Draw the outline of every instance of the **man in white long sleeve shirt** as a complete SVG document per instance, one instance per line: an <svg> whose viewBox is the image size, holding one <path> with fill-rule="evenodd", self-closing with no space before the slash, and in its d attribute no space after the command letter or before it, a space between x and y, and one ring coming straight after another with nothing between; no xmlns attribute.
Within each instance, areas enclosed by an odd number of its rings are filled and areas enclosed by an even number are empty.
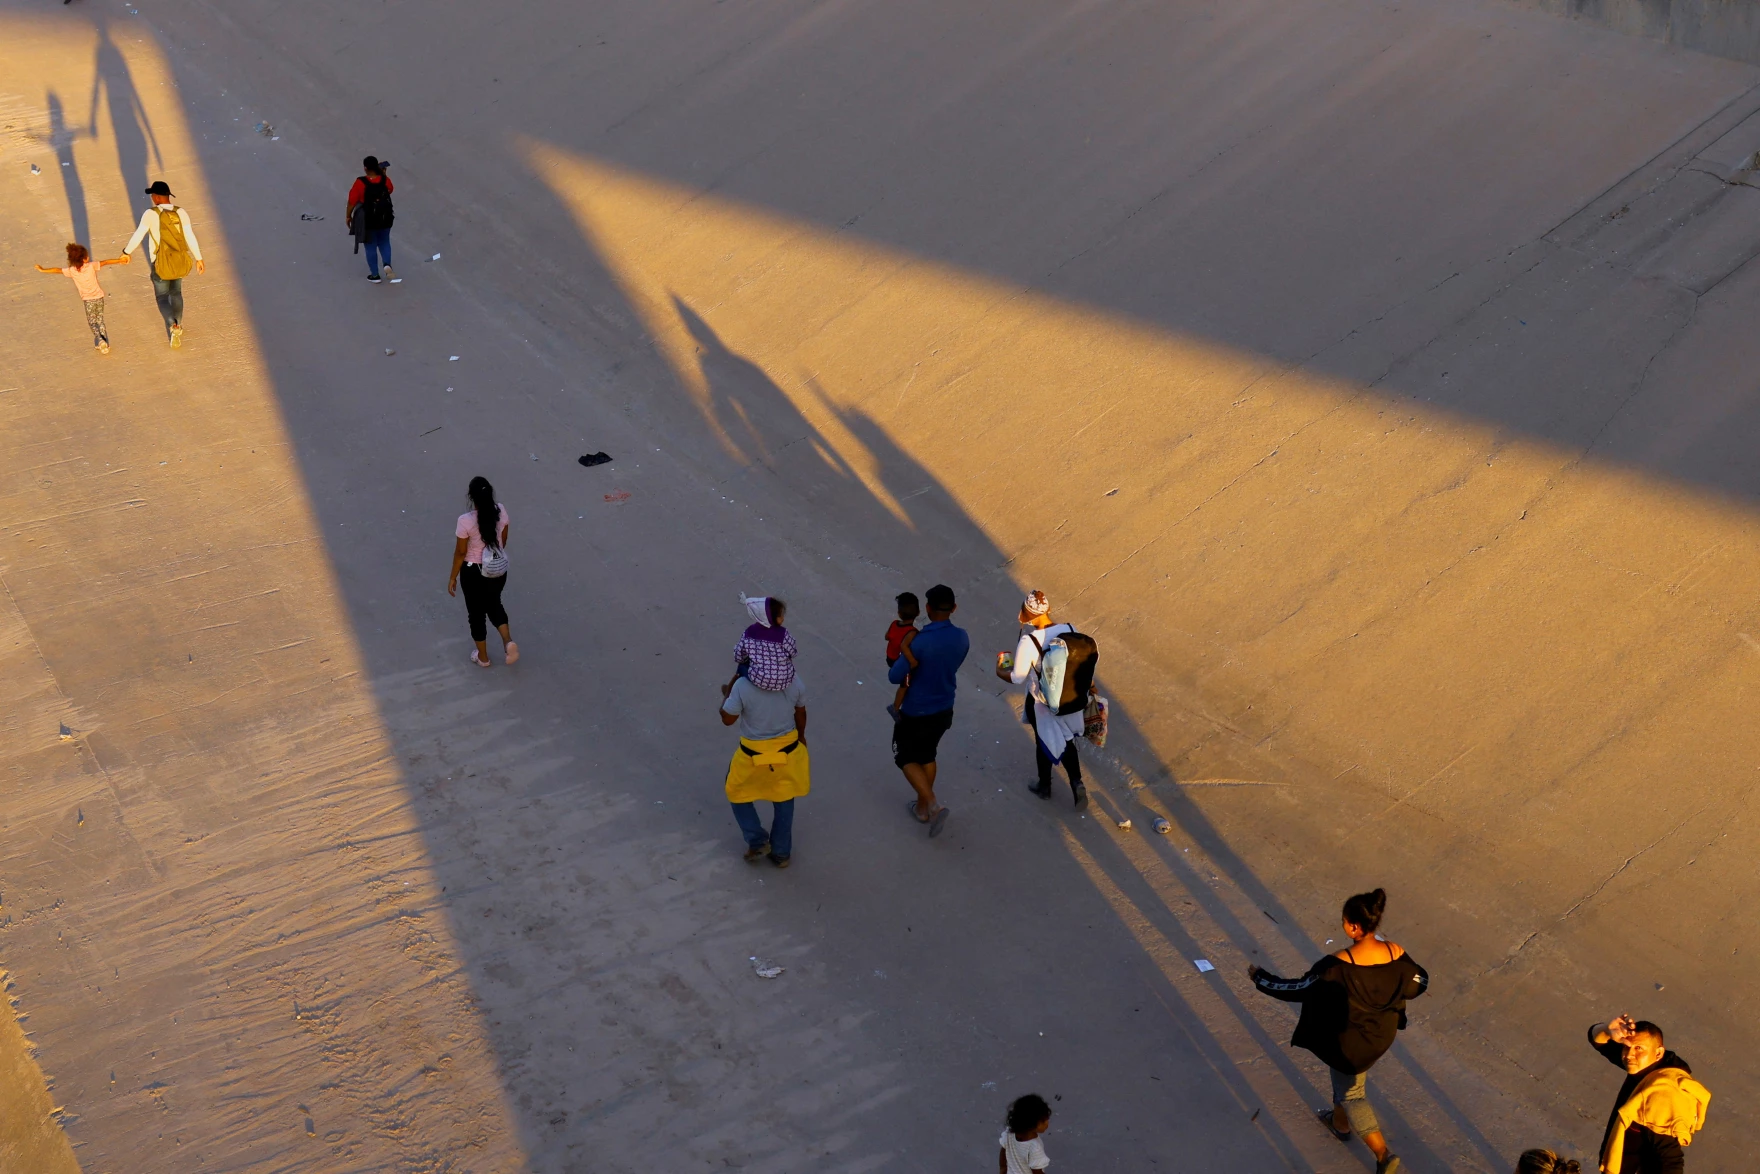
<svg viewBox="0 0 1760 1174"><path fill-rule="evenodd" d="M1019 621L1025 628L1012 658L999 657L995 675L1006 683L1029 685L1023 717L1034 731L1038 779L1031 791L1043 800L1052 797L1052 767L1061 762L1070 781L1075 808L1084 808L1088 801L1075 741L1084 734L1084 715L1081 710L1061 716L1055 703L1048 704L1042 693L1037 669L1049 642L1074 630L1072 624L1052 622L1048 598L1042 590L1029 591L1019 612Z"/></svg>
<svg viewBox="0 0 1760 1174"><path fill-rule="evenodd" d="M181 346L183 305L182 280L192 266L197 274L205 273L205 265L188 211L172 203L172 192L163 180L154 182L146 191L152 201L123 251L123 256L128 259L143 242L147 242L150 273L156 301L165 324L170 345L174 348Z"/></svg>

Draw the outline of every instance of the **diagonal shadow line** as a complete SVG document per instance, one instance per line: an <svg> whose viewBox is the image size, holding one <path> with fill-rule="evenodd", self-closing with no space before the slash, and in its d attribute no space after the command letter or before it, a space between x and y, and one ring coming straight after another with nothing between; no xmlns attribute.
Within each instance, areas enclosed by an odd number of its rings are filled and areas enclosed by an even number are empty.
<svg viewBox="0 0 1760 1174"><path fill-rule="evenodd" d="M1242 948L1242 942L1256 942L1255 936L1237 921L1209 884L1203 884L1194 867L1180 854L1143 844L1174 876L1176 884L1205 911L1245 957L1258 952ZM1215 984L1218 999L1298 1094L1311 1091L1323 1097L1329 1092L1314 1084L1290 1059L1287 1047L1278 1043L1229 983L1220 981ZM1187 952L1185 956L1193 958L1210 954L1189 931L1179 911L1173 907L1168 894L1123 847L1119 848L1127 869L1149 888L1168 915ZM1418 1149L1440 1169L1448 1165L1431 1148L1400 1109L1383 1095L1381 1111L1396 1123L1400 1150ZM1113 808L1122 807L1104 786L1095 781L1088 786ZM1421 1082L1442 1102L1447 1096L1427 1074ZM1502 1165L1502 1158L1486 1146L1486 1156L1494 1168ZM1469 1123L1465 1132L1476 1134Z"/></svg>
<svg viewBox="0 0 1760 1174"><path fill-rule="evenodd" d="M1298 919L1230 846L1204 813L1177 786L1172 797L1160 791L1145 799L1141 782L1120 755L1109 755L1114 765L1124 767L1125 776L1146 806L1162 810L1238 888L1271 917L1279 935L1303 957L1318 958L1326 951L1300 928ZM1208 885L1202 883L1191 863L1183 855L1157 845L1156 854L1231 940L1256 944L1260 941L1255 929L1249 929ZM1502 1156L1464 1110L1406 1049L1396 1049L1396 1060L1430 1096L1466 1138L1494 1168L1505 1163ZM1127 740L1140 740L1134 723L1126 723L1122 730Z"/></svg>
<svg viewBox="0 0 1760 1174"><path fill-rule="evenodd" d="M1061 828L1064 845L1114 913L1138 941L1154 964L1157 941L1175 956L1195 956L1196 944L1176 921L1171 933L1144 913L1139 903L1132 901L1093 856L1067 828ZM1164 967L1157 965L1157 970L1177 1006L1168 1006L1170 1014L1192 1045L1231 1092L1242 1109L1264 1107L1264 1100L1245 1078L1237 1064L1220 1045L1213 1030L1176 985ZM1275 1116L1254 1111L1253 1123L1292 1170L1313 1170ZM1308 1084L1284 1053L1276 1048L1248 1016L1241 1020L1292 1087L1300 1088ZM1168 1005L1166 993L1157 992L1164 1005ZM1218 991L1228 1003L1226 985ZM1230 1007L1240 1019L1238 1004Z"/></svg>

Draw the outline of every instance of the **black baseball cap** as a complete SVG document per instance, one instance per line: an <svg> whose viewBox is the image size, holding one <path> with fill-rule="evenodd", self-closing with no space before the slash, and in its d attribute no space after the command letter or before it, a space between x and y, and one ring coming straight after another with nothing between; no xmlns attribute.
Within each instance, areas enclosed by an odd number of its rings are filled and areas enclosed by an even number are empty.
<svg viewBox="0 0 1760 1174"><path fill-rule="evenodd" d="M145 189L145 194L162 196L170 198L173 194L165 181L161 180L153 183L149 188Z"/></svg>

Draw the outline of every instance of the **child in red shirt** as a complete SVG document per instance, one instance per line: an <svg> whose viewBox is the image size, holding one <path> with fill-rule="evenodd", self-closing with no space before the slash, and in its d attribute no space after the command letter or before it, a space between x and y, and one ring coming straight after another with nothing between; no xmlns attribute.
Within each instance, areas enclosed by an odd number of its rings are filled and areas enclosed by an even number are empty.
<svg viewBox="0 0 1760 1174"><path fill-rule="evenodd" d="M909 650L910 643L917 631L916 623L919 613L919 601L913 592L903 592L896 597L898 619L890 624L886 636L886 661L889 668L903 655L913 669L917 663ZM905 683L899 686L894 700L887 708L888 713L896 720L909 687L908 675Z"/></svg>

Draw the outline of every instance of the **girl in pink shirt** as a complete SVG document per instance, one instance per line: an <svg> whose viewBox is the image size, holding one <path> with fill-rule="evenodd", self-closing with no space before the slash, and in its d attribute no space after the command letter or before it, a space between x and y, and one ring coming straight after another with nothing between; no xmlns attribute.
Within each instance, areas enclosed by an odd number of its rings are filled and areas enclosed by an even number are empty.
<svg viewBox="0 0 1760 1174"><path fill-rule="evenodd" d="M493 623L505 645L505 664L512 665L519 659L519 647L511 638L508 615L501 601L508 565L506 553L509 531L508 510L497 501L490 481L479 475L470 480L467 495L472 509L459 516L455 530L456 543L448 588L449 595L456 595L459 586L463 587L471 636L475 646L470 659L477 667L490 668L486 643L488 625Z"/></svg>
<svg viewBox="0 0 1760 1174"><path fill-rule="evenodd" d="M92 332L96 349L103 354L110 352L104 318L105 294L98 281L100 267L107 265L126 264L130 258L126 256L100 261L91 257L86 247L77 243L70 243L66 245L67 263L65 267L49 268L38 265L34 267L40 272L48 274L63 273L71 279L84 304L88 324Z"/></svg>

